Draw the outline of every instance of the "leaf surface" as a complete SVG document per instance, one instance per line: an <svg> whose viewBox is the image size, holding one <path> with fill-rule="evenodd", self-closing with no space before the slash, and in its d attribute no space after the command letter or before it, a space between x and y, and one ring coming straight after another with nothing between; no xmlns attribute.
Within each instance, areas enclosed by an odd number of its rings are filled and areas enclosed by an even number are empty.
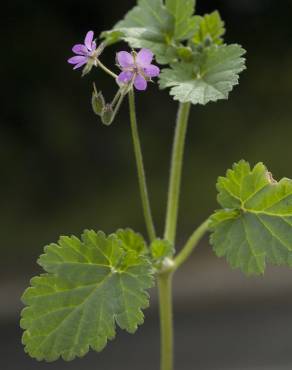
<svg viewBox="0 0 292 370"><path fill-rule="evenodd" d="M170 93L177 100L183 103L190 102L194 104L200 104L204 105L210 102L222 99L227 99L234 86L238 84L239 78L239 73L245 69L245 60L243 57L245 50L238 45L233 44L231 45L214 46L205 49L202 53L198 53L194 57L193 63L178 63L174 64L169 68L164 69L160 76L160 87L163 89L169 87L171 88Z"/></svg>
<svg viewBox="0 0 292 370"><path fill-rule="evenodd" d="M170 53L169 46L169 41L173 32L174 22L173 16L170 13L166 8L162 0L138 0L137 6L128 12L123 20L117 23L112 30L101 33L106 40L108 44L120 41L121 39L128 43L132 48L147 48L151 49L160 63L167 62L166 56Z"/></svg>
<svg viewBox="0 0 292 370"><path fill-rule="evenodd" d="M173 256L175 252L174 246L168 241L163 239L156 239L151 243L150 247L151 255L155 263L156 261L158 264L163 261L163 259L169 257L173 257Z"/></svg>
<svg viewBox="0 0 292 370"><path fill-rule="evenodd" d="M219 11L215 11L210 14L206 14L206 15L202 17L198 15L196 21L197 26L195 34L193 35L192 42L196 45L201 45L207 42L207 41L215 44L220 45L224 42L222 38L225 33L225 25L220 16Z"/></svg>
<svg viewBox="0 0 292 370"><path fill-rule="evenodd" d="M45 248L45 252L38 261L47 273L32 279L30 288L26 290L22 298L27 307L22 312L21 327L26 330L23 335L23 343L30 356L39 360L53 361L61 357L68 361L85 355L90 348L101 352L109 340L115 337L116 325L133 334L139 325L143 323L143 315L142 310L149 305L149 297L146 290L153 285L152 268L147 257L137 252L144 248L142 237L129 230L120 230L115 234L108 236L101 232L85 231L80 241L77 237L61 237L58 244L51 244Z"/></svg>
<svg viewBox="0 0 292 370"><path fill-rule="evenodd" d="M221 257L225 256L233 268L239 268L247 274L263 274L267 260L270 264L292 266L292 180L285 178L280 181L276 182L263 164L259 163L252 170L247 162L241 161L233 166L232 170L227 171L226 177L220 177L217 184L219 193L218 200L223 209L216 212L211 218L212 222L211 227L213 231L211 242L217 255Z"/></svg>
<svg viewBox="0 0 292 370"><path fill-rule="evenodd" d="M166 0L165 4L167 8L174 18L174 30L173 32L175 40L183 40L187 39L192 36L195 32L196 28L196 20L193 15L195 11L195 6L196 0Z"/></svg>

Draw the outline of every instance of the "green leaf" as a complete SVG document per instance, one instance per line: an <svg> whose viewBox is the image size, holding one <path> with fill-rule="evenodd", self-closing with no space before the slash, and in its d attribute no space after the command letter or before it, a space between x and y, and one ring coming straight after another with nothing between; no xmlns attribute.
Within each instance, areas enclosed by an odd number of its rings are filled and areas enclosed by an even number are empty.
<svg viewBox="0 0 292 370"><path fill-rule="evenodd" d="M132 48L147 48L151 50L155 55L157 61L161 64L166 64L170 61L175 60L176 56L175 52L175 48L167 44L165 40L165 36L161 35L159 31L151 29L139 27L131 27L127 28L118 28L118 34L116 30L103 32L102 36L106 38L106 43L113 43L111 40L119 41L116 35L121 35L121 39L128 43Z"/></svg>
<svg viewBox="0 0 292 370"><path fill-rule="evenodd" d="M223 37L225 33L225 25L220 16L219 11L214 11L212 14L208 14L203 17L198 16L196 20L197 28L195 33L191 41L196 45L200 45L209 42L219 45L223 44Z"/></svg>
<svg viewBox="0 0 292 370"><path fill-rule="evenodd" d="M216 212L211 218L211 227L213 231L211 242L217 255L221 257L225 256L233 268L239 268L247 274L263 274L267 262L277 265L285 265L292 266L292 180L284 178L280 182L276 182L263 164L259 163L252 170L247 162L241 161L233 166L232 170L227 171L226 177L220 177L217 184L219 193L218 200L223 209Z"/></svg>
<svg viewBox="0 0 292 370"><path fill-rule="evenodd" d="M153 283L153 271L149 258L138 253L144 248L143 239L137 234L129 230L120 230L115 234L108 236L101 232L85 231L80 241L77 237L61 237L58 244L51 244L45 248L45 254L41 256L38 262L48 273L32 279L30 288L26 290L22 298L27 307L22 312L21 327L26 330L23 335L23 343L30 356L39 360L53 361L61 357L68 361L85 355L90 348L100 352L109 340L115 337L116 325L133 334L139 325L143 323L143 315L142 310L149 305L149 297L146 291Z"/></svg>
<svg viewBox="0 0 292 370"><path fill-rule="evenodd" d="M137 233L130 229L120 229L115 233L118 237L123 243L123 245L124 249L128 250L132 250L136 252L140 255L148 253L148 249L145 241L141 234Z"/></svg>
<svg viewBox="0 0 292 370"><path fill-rule="evenodd" d="M155 30L162 34L166 34L172 29L173 25L173 20L170 14L164 5L162 0L138 0L138 5L128 12L124 19L118 23L115 27L116 29L125 28L145 28Z"/></svg>
<svg viewBox="0 0 292 370"><path fill-rule="evenodd" d="M160 87L163 88L171 87L170 94L177 100L183 103L188 102L195 104L207 104L208 102L215 101L222 99L227 99L234 86L238 84L239 78L239 73L245 69L245 60L242 56L245 54L245 50L239 45L234 44L230 45L214 46L207 48L201 53L197 53L194 57L193 63L178 63L174 64L169 68L163 70L160 76Z"/></svg>
<svg viewBox="0 0 292 370"><path fill-rule="evenodd" d="M196 19L193 15L195 11L195 6L196 0L166 0L165 3L166 7L169 11L174 17L174 28L173 35L174 39L178 41L187 39L193 35L196 29Z"/></svg>
<svg viewBox="0 0 292 370"><path fill-rule="evenodd" d="M152 257L155 261L161 262L164 258L173 256L175 252L174 246L169 241L161 239L156 239L151 243L150 248L151 253Z"/></svg>
<svg viewBox="0 0 292 370"><path fill-rule="evenodd" d="M165 7L162 0L139 0L138 5L128 12L123 20L117 23L111 31L107 31L102 33L101 37L105 38L108 45L109 44L122 40L126 41L132 48L148 48L152 50L156 56L157 60L161 63L167 62L170 57L166 58L169 53L172 54L171 48L169 44L173 33L174 21L173 17Z"/></svg>

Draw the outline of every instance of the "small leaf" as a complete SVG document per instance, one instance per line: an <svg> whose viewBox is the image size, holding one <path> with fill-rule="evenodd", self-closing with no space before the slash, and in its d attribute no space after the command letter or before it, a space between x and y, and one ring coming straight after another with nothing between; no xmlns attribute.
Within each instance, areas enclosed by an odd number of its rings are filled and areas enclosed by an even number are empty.
<svg viewBox="0 0 292 370"><path fill-rule="evenodd" d="M147 254L148 252L147 246L145 241L141 234L137 233L130 229L119 229L116 233L117 237L123 242L123 247L127 250L133 250L139 254L140 255Z"/></svg>
<svg viewBox="0 0 292 370"><path fill-rule="evenodd" d="M155 261L161 262L164 258L173 256L175 252L174 246L169 241L161 239L156 239L151 243L150 248L151 253L152 257Z"/></svg>
<svg viewBox="0 0 292 370"><path fill-rule="evenodd" d="M54 361L60 357L68 361L85 355L90 348L100 352L109 340L115 337L116 325L133 334L139 325L143 323L143 315L142 310L149 305L149 297L146 290L153 285L153 269L148 258L137 253L141 248L142 241L140 236L129 230L124 231L119 230L118 235L114 234L107 237L103 232L85 231L80 241L77 237L61 237L58 244L51 244L45 248L45 254L40 257L39 263L48 273L32 279L30 288L26 290L22 298L27 307L22 312L21 327L26 330L23 335L23 342L26 351L30 356L39 360ZM135 245L136 240L140 245Z"/></svg>
<svg viewBox="0 0 292 370"><path fill-rule="evenodd" d="M241 161L233 166L232 170L227 171L226 177L219 177L217 186L219 192L218 200L223 209L216 212L211 219L211 227L213 231L211 242L217 255L221 257L225 256L233 268L239 268L247 274L263 274L265 269L266 261L276 265L285 265L292 266L292 181L284 177L280 182L276 182L263 164L259 163L252 170L247 162Z"/></svg>
<svg viewBox="0 0 292 370"><path fill-rule="evenodd" d="M213 43L219 45L223 44L223 37L225 33L225 25L218 11L214 11L212 14L208 14L203 17L198 16L196 20L197 22L197 28L195 34L193 35L192 42L196 45L200 45L205 44L205 42L209 40Z"/></svg>
<svg viewBox="0 0 292 370"><path fill-rule="evenodd" d="M160 76L160 87L163 89L171 86L170 94L177 100L184 103L189 102L196 104L207 104L208 102L215 101L222 99L227 99L234 86L238 84L239 78L239 73L245 69L245 60L242 56L246 53L238 44L231 45L213 46L205 49L202 53L195 54L193 63L178 63L174 64L169 68L163 70Z"/></svg>

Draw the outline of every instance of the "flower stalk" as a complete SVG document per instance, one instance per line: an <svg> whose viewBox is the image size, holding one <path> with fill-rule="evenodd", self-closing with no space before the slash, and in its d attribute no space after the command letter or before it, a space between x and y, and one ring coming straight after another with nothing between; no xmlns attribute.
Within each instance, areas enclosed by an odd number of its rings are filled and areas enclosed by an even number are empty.
<svg viewBox="0 0 292 370"><path fill-rule="evenodd" d="M144 166L141 146L139 134L138 130L136 113L135 102L135 96L132 88L129 92L129 103L130 115L131 129L135 155L136 161L139 184L140 191L143 211L147 230L150 241L153 241L156 237L156 233L154 224L152 214L148 192L145 171Z"/></svg>
<svg viewBox="0 0 292 370"><path fill-rule="evenodd" d="M115 79L117 79L118 76L108 68L98 59L96 62L98 67L99 67L106 73L110 76Z"/></svg>

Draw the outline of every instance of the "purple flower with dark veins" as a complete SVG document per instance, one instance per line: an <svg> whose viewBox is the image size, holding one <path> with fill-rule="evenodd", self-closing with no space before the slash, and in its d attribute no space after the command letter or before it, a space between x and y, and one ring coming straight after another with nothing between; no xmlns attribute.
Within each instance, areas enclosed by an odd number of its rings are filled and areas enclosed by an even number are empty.
<svg viewBox="0 0 292 370"><path fill-rule="evenodd" d="M122 84L128 84L133 83L136 89L142 91L147 90L147 82L151 80L151 78L156 77L160 74L160 70L156 65L151 64L153 60L154 54L148 49L143 48L138 53L134 52L130 53L123 51L117 53L117 62L119 66L122 71L118 77L117 81Z"/></svg>
<svg viewBox="0 0 292 370"><path fill-rule="evenodd" d="M77 44L73 46L72 51L77 55L72 57L68 59L68 63L75 65L73 69L78 69L85 65L88 67L86 73L88 73L94 65L97 66L97 59L102 52L104 48L103 44L97 48L96 42L94 40L94 31L89 31L86 35L84 42L84 44Z"/></svg>

